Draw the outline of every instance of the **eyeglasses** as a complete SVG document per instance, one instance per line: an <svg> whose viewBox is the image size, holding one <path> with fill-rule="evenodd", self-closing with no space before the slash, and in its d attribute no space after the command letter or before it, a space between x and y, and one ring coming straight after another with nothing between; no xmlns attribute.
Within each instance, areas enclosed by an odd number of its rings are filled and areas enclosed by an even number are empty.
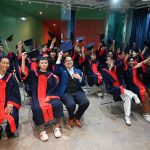
<svg viewBox="0 0 150 150"><path fill-rule="evenodd" d="M65 60L65 62L72 62L74 60Z"/></svg>

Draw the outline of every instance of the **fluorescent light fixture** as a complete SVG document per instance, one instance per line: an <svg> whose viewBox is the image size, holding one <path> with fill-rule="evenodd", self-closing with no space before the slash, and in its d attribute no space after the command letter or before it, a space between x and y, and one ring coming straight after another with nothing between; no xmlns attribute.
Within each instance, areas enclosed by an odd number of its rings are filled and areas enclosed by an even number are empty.
<svg viewBox="0 0 150 150"><path fill-rule="evenodd" d="M23 17L19 18L24 21L28 19L24 17Z"/></svg>
<svg viewBox="0 0 150 150"><path fill-rule="evenodd" d="M143 0L141 1L147 2L150 0Z"/></svg>

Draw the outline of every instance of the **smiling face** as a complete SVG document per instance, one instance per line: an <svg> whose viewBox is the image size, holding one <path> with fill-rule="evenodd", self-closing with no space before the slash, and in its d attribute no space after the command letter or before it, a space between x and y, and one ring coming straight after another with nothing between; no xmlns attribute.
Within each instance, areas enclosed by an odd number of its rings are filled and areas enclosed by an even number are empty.
<svg viewBox="0 0 150 150"><path fill-rule="evenodd" d="M132 58L131 57L128 61L128 65L131 67L134 67L135 65L135 60Z"/></svg>
<svg viewBox="0 0 150 150"><path fill-rule="evenodd" d="M52 51L51 53L50 51L50 56L51 58L55 58L56 56L56 52Z"/></svg>
<svg viewBox="0 0 150 150"><path fill-rule="evenodd" d="M72 68L73 66L73 61L71 57L69 56L67 56L64 61L64 66L68 69Z"/></svg>
<svg viewBox="0 0 150 150"><path fill-rule="evenodd" d="M9 59L7 58L2 58L0 62L0 70L4 72L6 72L10 65L9 64Z"/></svg>

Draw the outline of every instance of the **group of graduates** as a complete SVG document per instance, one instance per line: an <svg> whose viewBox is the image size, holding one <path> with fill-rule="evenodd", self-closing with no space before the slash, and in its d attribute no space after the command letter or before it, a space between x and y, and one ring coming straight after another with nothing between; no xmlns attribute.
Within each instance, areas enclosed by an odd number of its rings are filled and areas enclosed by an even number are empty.
<svg viewBox="0 0 150 150"><path fill-rule="evenodd" d="M19 110L21 106L21 99L18 82L23 82L25 86L25 90L30 100L31 108L33 115L33 120L40 134L40 138L43 142L48 140L48 134L46 133L45 124L55 118L57 122L53 128L55 138L58 138L62 136L61 124L61 120L64 116L63 109L63 104L65 105L68 112L69 118L67 123L72 129L75 125L82 128L81 118L89 105L89 101L84 92L81 86L87 84L92 87L94 85L98 86L105 85L106 91L113 96L114 101L122 100L123 101L125 116L125 122L129 127L131 124L130 116L131 112L131 100L138 104L142 103L143 115L146 121L150 122L150 105L149 101L150 91L150 58L147 54L150 49L150 43L146 42L144 49L142 51L137 48L134 42L127 49L123 51L119 48L116 48L116 41L112 40L109 41L110 46L104 44L103 38L104 34L100 34L100 42L98 48L94 48L94 43L90 43L85 46L84 41L84 37L77 38L73 47L71 40L62 40L60 46L55 48L56 38L57 37L53 36L50 44L45 44L39 49L34 49L29 52L25 51L23 42L21 40L16 46L16 53L10 50L6 40L5 43L8 54L4 54L4 47L2 43L0 45L0 125L7 119L7 124L5 128L8 137L14 137L14 134L18 128L19 120ZM0 127L0 138L3 130L2 125ZM76 104L79 107L76 109Z"/></svg>

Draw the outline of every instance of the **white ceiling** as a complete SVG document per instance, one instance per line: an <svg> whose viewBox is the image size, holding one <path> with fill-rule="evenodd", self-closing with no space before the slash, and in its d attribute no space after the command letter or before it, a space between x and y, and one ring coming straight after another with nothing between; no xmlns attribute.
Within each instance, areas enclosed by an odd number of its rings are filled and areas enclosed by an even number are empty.
<svg viewBox="0 0 150 150"><path fill-rule="evenodd" d="M50 5L48 4L62 5L67 8L73 7L82 8L88 8L92 9L105 8L122 8L126 9L130 8L137 9L146 7L150 7L150 0L118 0L120 1L119 3L115 5L113 2L113 0L13 0L16 1L31 3L35 3L44 4Z"/></svg>

